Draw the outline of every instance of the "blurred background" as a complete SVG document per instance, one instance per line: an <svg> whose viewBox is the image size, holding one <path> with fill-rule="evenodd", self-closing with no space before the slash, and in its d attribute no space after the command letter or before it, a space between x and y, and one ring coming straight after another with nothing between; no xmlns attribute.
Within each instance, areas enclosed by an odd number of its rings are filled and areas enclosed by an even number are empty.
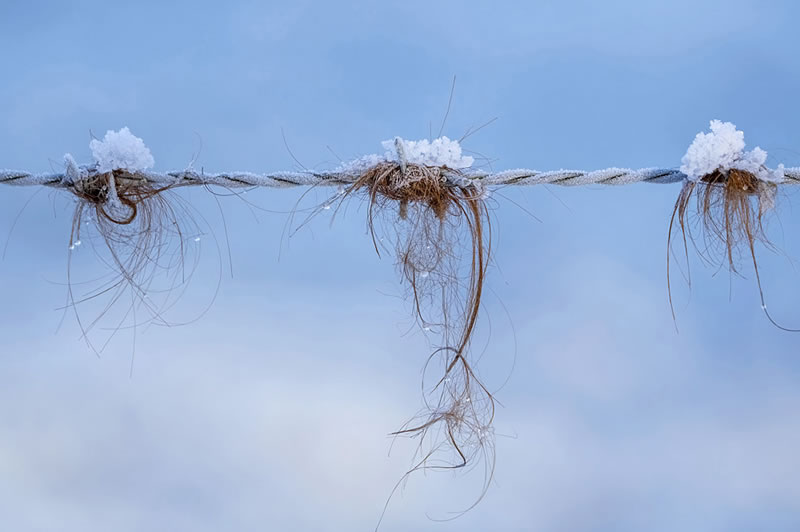
<svg viewBox="0 0 800 532"><path fill-rule="evenodd" d="M503 2L142 2L3 2L0 6L0 168L59 172L64 152L90 163L89 138L125 126L146 141L161 172L193 165L206 171L294 169L335 167L341 160L380 151L380 141L399 135L414 140L439 132L454 75L458 78L444 133L454 139L497 116L498 120L467 139L463 147L495 169L676 166L695 135L716 118L733 122L776 163L800 167L800 130L795 123L800 79L797 2L731 0ZM393 486L410 465L416 442L387 437L420 408L420 373L435 339L415 327L391 256L376 257L366 227L364 206L356 200L331 223L332 211L324 211L295 233L285 229L302 190L254 190L241 197L216 197L201 188L176 193L195 208L199 241L186 240L198 262L189 288L167 317L186 326L118 329L113 309L94 331L99 357L84 342L73 311L63 311L73 200L62 192L5 186L0 192L0 236L7 247L0 268L0 515L7 531L372 530ZM552 531L797 530L800 526L800 367L797 336L769 325L761 310L751 266L744 262L741 277L691 258L692 287L676 269L672 279L677 323L671 319L666 283L667 226L680 185L640 185L616 188L509 187L493 195L494 258L475 346L483 355L477 369L502 404L495 419L497 462L494 481L482 503L454 521L442 522L475 501L483 480L481 471L414 475L390 502L381 530L545 530ZM770 311L784 325L800 327L796 193L785 188L768 233L781 252L761 250L761 274ZM106 272L87 245L72 252L72 280L91 281ZM325 200L329 191L314 191L300 201L306 207ZM78 309L89 322L101 309L91 303Z"/></svg>

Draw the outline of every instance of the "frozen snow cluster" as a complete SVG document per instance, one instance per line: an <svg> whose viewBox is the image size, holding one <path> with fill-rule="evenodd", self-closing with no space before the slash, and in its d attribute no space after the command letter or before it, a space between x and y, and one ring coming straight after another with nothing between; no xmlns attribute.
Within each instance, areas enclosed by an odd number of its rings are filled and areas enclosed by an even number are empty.
<svg viewBox="0 0 800 532"><path fill-rule="evenodd" d="M780 182L783 178L783 164L773 171L766 167L767 152L758 147L750 151L745 151L744 133L737 130L734 124L713 119L710 123L711 133L698 133L682 159L681 172L685 173L690 181L696 181L704 176L717 170L726 171L732 169L747 171L755 175L758 179L769 182Z"/></svg>
<svg viewBox="0 0 800 532"><path fill-rule="evenodd" d="M471 167L474 161L473 157L463 155L460 143L445 136L430 141L426 139L415 141L399 138L383 141L382 145L385 151L383 155L374 154L361 157L344 165L343 170L354 171L366 169L380 163L389 161L400 162L400 156L397 151L397 143L402 146L403 155L407 163L417 164L429 166L445 166L452 169L463 169Z"/></svg>
<svg viewBox="0 0 800 532"><path fill-rule="evenodd" d="M407 162L430 166L445 166L452 169L462 169L470 167L474 161L474 157L462 155L462 149L458 141L449 139L446 135L430 141L426 139L416 141L412 141L399 138L395 140L387 140L382 142L382 146L387 151L387 160L400 160L397 152L396 141L401 145Z"/></svg>
<svg viewBox="0 0 800 532"><path fill-rule="evenodd" d="M154 159L150 151L141 139L133 135L126 126L116 132L109 130L102 141L94 139L90 142L90 148L97 165L97 170L103 173L118 169L123 169L134 172L146 170L153 167Z"/></svg>

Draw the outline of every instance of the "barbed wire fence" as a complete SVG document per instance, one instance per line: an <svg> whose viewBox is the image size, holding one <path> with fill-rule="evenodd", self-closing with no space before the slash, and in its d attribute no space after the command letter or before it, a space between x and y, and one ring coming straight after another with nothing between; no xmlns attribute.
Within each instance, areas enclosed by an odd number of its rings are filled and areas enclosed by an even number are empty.
<svg viewBox="0 0 800 532"><path fill-rule="evenodd" d="M617 186L639 183L672 184L687 180L687 175L678 169L650 168L639 169L609 168L595 171L568 170L542 171L527 169L515 169L496 172L473 171L465 172L444 171L444 178L454 186L465 182L477 182L484 186L522 186L545 185L572 186L605 185ZM207 173L189 169L162 173L150 172L120 172L123 177L147 182L153 185L168 186L173 185L190 186L215 185L230 188L257 187L278 188L331 186L342 186L355 184L362 172L334 171L288 171L268 173L234 172ZM21 171L0 170L0 184L15 186L44 186L63 189L72 189L81 178L69 172L39 174ZM784 179L775 183L782 185L800 185L800 167L783 169ZM90 166L84 166L79 169L84 171L83 180L102 173Z"/></svg>
<svg viewBox="0 0 800 532"><path fill-rule="evenodd" d="M393 434L420 438L418 452L406 476L420 470L461 468L480 456L486 464L483 496L491 480L494 466L493 423L496 408L492 391L481 382L471 364L470 345L481 307L483 285L491 255L491 219L485 200L492 190L512 186L555 185L559 186L628 185L637 183L682 184L669 224L667 275L669 284L669 259L673 235L681 237L688 255L687 239L694 239L693 227L703 230L704 246L697 252L714 254L717 262L735 271L737 256L751 256L764 311L771 322L783 330L767 312L756 259L756 244L768 242L763 220L773 210L778 187L800 184L800 168L765 167L766 152L757 148L745 153L743 135L731 124L712 121L712 134L698 134L679 168L610 168L592 171L515 169L493 172L472 168L472 157L462 157L459 143L442 137L433 141L406 141L399 138L383 143L387 154L367 156L329 171L230 172L208 173L191 168L167 172L152 172L153 159L143 142L124 128L119 133L109 132L104 141L91 141L95 164L79 165L67 154L63 172L37 173L0 169L0 184L19 187L38 186L64 190L78 199L69 243L79 242L81 226L88 221L101 237L112 259L104 263L117 271L119 281L106 284L96 295L114 290L112 304L120 299L120 290L130 288L134 300L159 318L161 310L148 301L145 289L153 276L181 265L172 255L166 266L159 262L169 238L182 237L179 227L181 219L166 192L188 186L243 188L339 187L325 206L359 195L368 199L367 221L376 251L387 248L376 233L387 231L420 328L439 330L441 343L428 359L426 369L436 360L442 368L433 386L424 385L424 409ZM70 306L81 303L70 293Z"/></svg>

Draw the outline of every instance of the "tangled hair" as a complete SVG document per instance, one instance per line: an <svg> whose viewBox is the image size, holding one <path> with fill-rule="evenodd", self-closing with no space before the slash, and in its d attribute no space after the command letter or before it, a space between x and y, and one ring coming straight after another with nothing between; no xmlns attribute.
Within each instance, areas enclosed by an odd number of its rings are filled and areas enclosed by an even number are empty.
<svg viewBox="0 0 800 532"><path fill-rule="evenodd" d="M114 170L106 173L86 172L73 182L71 189L77 200L74 212L69 246L67 307L73 309L85 340L97 355L119 329L146 324L173 325L165 319L164 312L173 306L186 287L199 259L196 247L186 244L189 237L199 240L199 230L186 204L170 192L176 185L154 186L144 176L124 170ZM101 279L77 283L73 281L73 249L88 241L108 271ZM110 310L126 295L130 295L130 303L102 347L97 349L88 334ZM77 306L90 301L100 302L99 315L90 322L83 322ZM74 291L76 284L89 285L85 292L77 298ZM187 257L191 254L194 260L187 267ZM142 319L142 310L147 317Z"/></svg>
<svg viewBox="0 0 800 532"><path fill-rule="evenodd" d="M355 193L365 194L368 199L368 227L377 253L388 247L384 239L378 237L378 223L393 246L398 268L407 287L417 323L424 330L438 333L442 342L429 357L423 375L439 367L434 380L423 378L424 409L392 435L419 438L417 458L401 482L415 471L426 469L451 469L464 467L475 457L484 457L485 473L484 494L493 473L494 453L492 424L496 404L492 394L476 375L469 360L470 343L477 324L487 266L490 258L490 219L480 184L469 181L450 168L409 163L382 162L366 170L344 193L341 199Z"/></svg>
<svg viewBox="0 0 800 532"><path fill-rule="evenodd" d="M670 306L675 319L670 282L670 259L673 235L679 228L685 254L688 259L688 241L692 242L699 255L705 262L718 267L727 266L730 272L738 274L738 266L743 254L752 261L763 310L774 325L782 330L790 330L777 324L767 310L761 282L755 248L759 243L770 249L774 249L765 232L765 220L775 204L777 185L762 180L749 171L737 169L717 170L694 181L686 180L674 207L669 226L667 260L667 276ZM699 230L702 236L700 246L692 227L695 231ZM691 204L694 197L695 210Z"/></svg>

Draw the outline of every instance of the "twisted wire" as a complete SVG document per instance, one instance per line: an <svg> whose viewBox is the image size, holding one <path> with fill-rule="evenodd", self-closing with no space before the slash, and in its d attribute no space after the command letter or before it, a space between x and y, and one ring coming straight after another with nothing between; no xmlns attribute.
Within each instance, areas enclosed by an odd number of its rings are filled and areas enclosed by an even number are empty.
<svg viewBox="0 0 800 532"><path fill-rule="evenodd" d="M648 168L642 169L611 168L594 171L568 170L542 171L526 169L517 169L494 172L473 170L445 173L454 184L466 181L477 181L486 186L526 186L544 184L564 186L607 185L624 185L642 182L664 184L680 182L686 179L686 175L675 169ZM255 187L284 188L303 186L340 186L354 183L361 176L361 171L352 170L314 171L288 171L260 174L244 172L207 173L189 169L164 173L138 172L125 176L134 179L140 179L155 185L217 185L229 188ZM93 168L82 166L80 177L74 172L36 174L23 171L0 170L0 184L20 186L45 186L57 188L72 188L78 180L88 178L97 173ZM776 184L792 185L800 183L800 168L784 169L784 178Z"/></svg>

